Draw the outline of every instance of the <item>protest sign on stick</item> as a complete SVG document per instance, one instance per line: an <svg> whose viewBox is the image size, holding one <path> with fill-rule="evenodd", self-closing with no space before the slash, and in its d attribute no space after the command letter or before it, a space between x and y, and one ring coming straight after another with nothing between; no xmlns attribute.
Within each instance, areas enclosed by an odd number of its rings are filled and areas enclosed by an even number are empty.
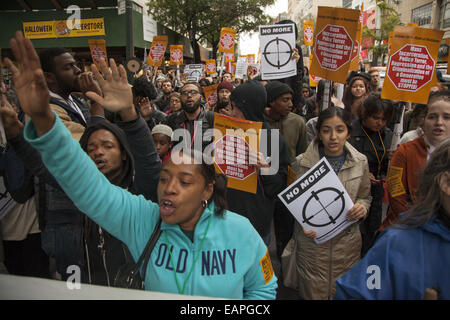
<svg viewBox="0 0 450 320"><path fill-rule="evenodd" d="M220 137L214 136L214 163L217 173L225 174L228 179L227 187L255 194L257 190L257 171L255 166L250 161L250 152L258 152L259 148L259 133L262 127L262 122L256 122L233 118L217 113L214 118L214 129L221 133Z"/></svg>
<svg viewBox="0 0 450 320"><path fill-rule="evenodd" d="M163 60L166 49L168 42L168 37L166 36L154 36L147 60L147 64L156 67L161 65Z"/></svg>
<svg viewBox="0 0 450 320"><path fill-rule="evenodd" d="M436 86L436 67L438 51L440 46L444 31L412 26L395 26L390 47L390 54L382 90L382 98L399 101L426 104L431 87Z"/></svg>
<svg viewBox="0 0 450 320"><path fill-rule="evenodd" d="M170 64L172 65L176 65L178 66L183 64L183 45L171 45L170 48Z"/></svg>
<svg viewBox="0 0 450 320"><path fill-rule="evenodd" d="M318 7L318 16L316 24L316 31L314 39L314 46L312 63L310 73L321 78L341 83L345 83L354 49L354 43L356 39L357 30L357 26L359 22L360 14L359 10L329 7Z"/></svg>
<svg viewBox="0 0 450 320"><path fill-rule="evenodd" d="M278 194L279 198L295 218L305 230L312 230L316 232L315 243L320 244L331 239L355 222L346 219L346 215L348 211L354 204L344 187L327 160L324 156L320 161L292 184Z"/></svg>
<svg viewBox="0 0 450 320"><path fill-rule="evenodd" d="M259 27L259 33L261 57L261 76L263 80L270 80L286 78L297 74L297 63L295 59L292 59L294 53L293 48L295 48L295 28L294 24L280 24L276 25L264 25Z"/></svg>
<svg viewBox="0 0 450 320"><path fill-rule="evenodd" d="M97 68L100 70L100 60L103 58L108 65L108 63L106 45L106 43L104 39L91 39L89 40L88 41L89 45L92 59Z"/></svg>

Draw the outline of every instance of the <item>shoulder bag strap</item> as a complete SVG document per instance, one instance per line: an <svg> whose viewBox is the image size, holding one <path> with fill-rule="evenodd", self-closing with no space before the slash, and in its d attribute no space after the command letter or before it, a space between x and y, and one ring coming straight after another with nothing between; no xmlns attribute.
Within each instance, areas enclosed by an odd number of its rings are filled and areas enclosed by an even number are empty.
<svg viewBox="0 0 450 320"><path fill-rule="evenodd" d="M147 267L150 256L156 243L160 236L161 232L161 222L162 222L161 218L160 218L148 242L144 251L138 261L137 265L138 269L144 259L144 263L142 271L142 278L141 276L142 282L141 287L144 288L145 284L145 280Z"/></svg>

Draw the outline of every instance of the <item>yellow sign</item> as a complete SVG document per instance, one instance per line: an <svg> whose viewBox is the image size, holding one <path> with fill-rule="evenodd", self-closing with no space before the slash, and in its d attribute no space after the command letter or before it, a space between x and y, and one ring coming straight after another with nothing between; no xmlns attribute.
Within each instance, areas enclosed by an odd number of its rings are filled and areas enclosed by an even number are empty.
<svg viewBox="0 0 450 320"><path fill-rule="evenodd" d="M228 28L222 28L220 37L219 42L219 49L218 47L219 52L230 53L234 53L234 44L236 36L236 31L232 29Z"/></svg>
<svg viewBox="0 0 450 320"><path fill-rule="evenodd" d="M228 177L227 187L255 194L257 190L257 181L258 173L255 166L256 157L251 157L258 152L259 146L259 137L262 126L262 122L256 122L238 119L216 113L214 117L214 131L222 133L220 136L214 136L214 163L217 173L224 174Z"/></svg>
<svg viewBox="0 0 450 320"><path fill-rule="evenodd" d="M357 31L360 15L360 10L330 7L318 7L318 14L314 39L314 46L312 63L310 73L325 79L341 83L345 83L354 51L354 43L356 39Z"/></svg>
<svg viewBox="0 0 450 320"><path fill-rule="evenodd" d="M265 285L266 284L272 279L274 271L273 272L273 268L268 250L267 249L265 256L260 260L260 264L264 278Z"/></svg>
<svg viewBox="0 0 450 320"><path fill-rule="evenodd" d="M304 45L308 46L312 46L313 45L314 33L314 22L312 21L304 21Z"/></svg>
<svg viewBox="0 0 450 320"><path fill-rule="evenodd" d="M209 59L205 61L207 62L206 63L205 68L206 72L208 75L212 75L217 73L216 66L216 60L214 59Z"/></svg>
<svg viewBox="0 0 450 320"><path fill-rule="evenodd" d="M402 182L403 168L399 167L391 166L389 166L388 172L386 180L387 186L388 191L391 196L392 197L396 197L402 195L406 193Z"/></svg>
<svg viewBox="0 0 450 320"><path fill-rule="evenodd" d="M154 36L147 60L147 64L156 67L161 65L163 60L166 49L168 42L168 37L166 36Z"/></svg>
<svg viewBox="0 0 450 320"><path fill-rule="evenodd" d="M438 52L444 32L440 30L436 30L411 26L395 26L392 39L389 58L382 90L382 99L387 99L415 103L426 104L428 100L430 89L436 85L436 68Z"/></svg>
<svg viewBox="0 0 450 320"><path fill-rule="evenodd" d="M183 63L183 45L171 45L170 48L170 64L173 65L182 65Z"/></svg>
<svg viewBox="0 0 450 320"><path fill-rule="evenodd" d="M217 90L218 84L216 84L212 85L203 87L204 95L207 102L210 108L217 102Z"/></svg>
<svg viewBox="0 0 450 320"><path fill-rule="evenodd" d="M359 69L360 55L362 39L362 30L363 10L363 3L361 9L360 13L360 17L359 22L357 26L357 31L356 38L354 42L353 51L349 70L351 70L358 71Z"/></svg>
<svg viewBox="0 0 450 320"><path fill-rule="evenodd" d="M106 44L105 40L101 39L92 39L88 40L89 45L91 54L93 61L99 70L100 70L100 59L104 59L106 64L108 65L107 54L106 48Z"/></svg>
<svg viewBox="0 0 450 320"><path fill-rule="evenodd" d="M42 21L30 22L23 22L23 29L25 37L32 39L58 38L65 37L101 36L105 34L104 18L94 18L92 19L81 19L78 28L69 29L66 23L66 20Z"/></svg>

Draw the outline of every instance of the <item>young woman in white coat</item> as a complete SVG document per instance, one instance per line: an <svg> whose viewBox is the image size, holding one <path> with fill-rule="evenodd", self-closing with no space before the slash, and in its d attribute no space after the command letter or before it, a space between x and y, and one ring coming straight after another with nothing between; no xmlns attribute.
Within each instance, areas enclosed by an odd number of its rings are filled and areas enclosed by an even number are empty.
<svg viewBox="0 0 450 320"><path fill-rule="evenodd" d="M316 232L311 230L305 230L296 221L294 235L297 247L296 254L297 277L300 296L305 299L331 299L335 292L335 281L360 260L361 240L358 223L364 219L369 209L371 200L368 162L366 156L360 153L346 141L351 135L351 115L339 107L331 107L320 112L317 124L317 135L305 152L297 157L293 165L298 179L323 157L328 160L354 203L354 205L346 214L347 220L356 220L356 222L327 242L320 244L315 243Z"/></svg>

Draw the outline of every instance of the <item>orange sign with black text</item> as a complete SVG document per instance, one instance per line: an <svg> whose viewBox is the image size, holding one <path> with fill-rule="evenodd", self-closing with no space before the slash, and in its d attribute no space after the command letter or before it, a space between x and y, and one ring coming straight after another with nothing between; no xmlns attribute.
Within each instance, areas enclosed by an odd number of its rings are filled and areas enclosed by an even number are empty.
<svg viewBox="0 0 450 320"><path fill-rule="evenodd" d="M318 7L318 16L316 24L316 30L314 38L313 56L310 73L321 78L341 83L345 83L346 78L350 69L350 63L354 54L354 46L357 35L357 30L360 17L360 10L330 7Z"/></svg>
<svg viewBox="0 0 450 320"><path fill-rule="evenodd" d="M155 67L156 66L160 66L162 63L168 42L168 37L166 36L154 36L147 60L147 64Z"/></svg>
<svg viewBox="0 0 450 320"><path fill-rule="evenodd" d="M251 163L251 158L250 153L256 154L259 149L259 137L262 126L262 122L256 122L238 119L216 113L214 119L214 129L222 134L219 136L214 136L214 163L217 173L226 175L228 179L227 187L255 194L257 190L257 177L258 173L255 165Z"/></svg>
<svg viewBox="0 0 450 320"><path fill-rule="evenodd" d="M396 26L393 33L388 64L382 90L382 98L406 102L426 104L431 88L436 85L436 76L435 72L438 52L444 32L444 31L412 26Z"/></svg>

